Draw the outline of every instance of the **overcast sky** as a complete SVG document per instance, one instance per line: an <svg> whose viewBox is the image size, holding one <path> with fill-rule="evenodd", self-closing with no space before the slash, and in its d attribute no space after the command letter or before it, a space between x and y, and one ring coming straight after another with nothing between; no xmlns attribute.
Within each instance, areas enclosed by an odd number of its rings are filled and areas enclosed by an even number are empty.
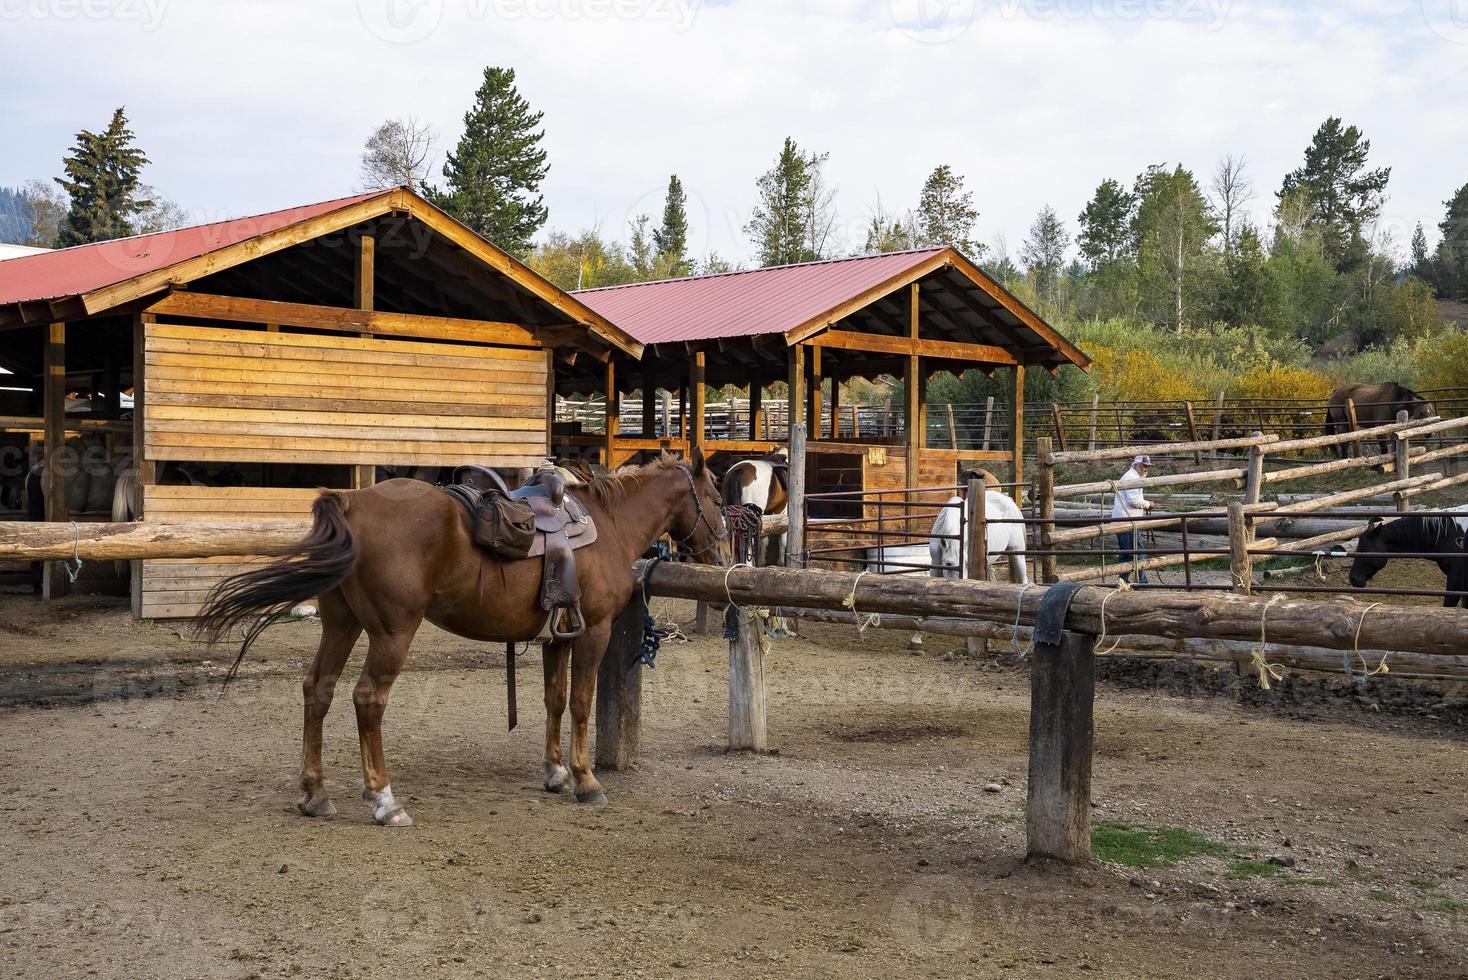
<svg viewBox="0 0 1468 980"><path fill-rule="evenodd" d="M1035 211L1051 203L1075 233L1076 216L1102 178L1130 179L1150 162L1183 162L1204 180L1225 152L1246 156L1261 218L1321 120L1333 113L1361 127L1372 141L1372 163L1393 168L1384 222L1403 247L1419 220L1434 238L1443 203L1468 176L1468 0L1329 0L1267 3L1236 0L313 0L0 0L0 78L4 83L0 185L54 175L75 130L104 126L112 108L125 103L139 142L153 160L145 178L200 221L276 209L354 192L361 145L378 121L414 114L438 132L439 154L456 139L484 65L513 66L523 95L545 114L550 227L574 230L595 224L621 238L630 215L659 212L668 173L679 173L690 195L691 250L748 261L751 248L741 229L754 202L754 183L787 136L829 155L846 250L858 249L878 196L889 211L914 206L924 176L940 162L965 175L980 213L977 238L1017 253Z"/></svg>

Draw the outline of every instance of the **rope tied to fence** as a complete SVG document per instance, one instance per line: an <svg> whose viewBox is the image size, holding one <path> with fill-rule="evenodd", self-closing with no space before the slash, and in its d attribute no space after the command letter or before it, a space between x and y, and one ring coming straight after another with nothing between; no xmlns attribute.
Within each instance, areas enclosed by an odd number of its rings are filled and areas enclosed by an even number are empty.
<svg viewBox="0 0 1468 980"><path fill-rule="evenodd" d="M1265 657L1267 646L1267 611L1277 601L1284 598L1284 594L1276 594L1267 601L1261 611L1260 645L1254 649L1251 658L1251 665L1256 672L1261 690L1271 690L1271 681L1282 681L1284 668L1282 664L1270 664Z"/></svg>
<svg viewBox="0 0 1468 980"><path fill-rule="evenodd" d="M1035 636L1032 630L1030 645L1021 649L1019 636L1023 597L1033 583L1024 583L1017 597L1015 618L1011 630L1010 642L1013 649L1021 660L1034 651L1035 643Z"/></svg>
<svg viewBox="0 0 1468 980"><path fill-rule="evenodd" d="M850 610L855 618L858 636L862 637L867 629L873 627L880 627L880 613L859 614L856 608L856 591L862 577L873 573L868 570L858 573L847 596L842 601L843 607Z"/></svg>
<svg viewBox="0 0 1468 980"><path fill-rule="evenodd" d="M1367 614L1382 602L1378 601L1369 604L1362 612L1354 633L1352 651L1343 651L1343 668L1346 674L1364 685L1368 678L1390 672L1387 660L1389 653L1385 650L1376 668L1372 669L1359 649L1359 637ZM1359 676L1353 672L1351 660L1353 654L1362 661L1362 672Z"/></svg>
<svg viewBox="0 0 1468 980"><path fill-rule="evenodd" d="M79 556L79 546L80 530L78 522L72 520L71 524L74 534L74 546L72 559L61 563L70 583L76 583L84 563Z"/></svg>
<svg viewBox="0 0 1468 980"><path fill-rule="evenodd" d="M1100 631L1096 643L1098 647L1102 640L1106 638L1108 629L1106 620L1108 603L1117 595L1126 592L1133 591L1130 583L1122 579L1118 579L1116 588L1108 593L1103 599L1100 612ZM1114 638L1110 646L1104 649L1095 650L1096 655L1107 655L1114 651L1119 645L1121 638L1119 636Z"/></svg>

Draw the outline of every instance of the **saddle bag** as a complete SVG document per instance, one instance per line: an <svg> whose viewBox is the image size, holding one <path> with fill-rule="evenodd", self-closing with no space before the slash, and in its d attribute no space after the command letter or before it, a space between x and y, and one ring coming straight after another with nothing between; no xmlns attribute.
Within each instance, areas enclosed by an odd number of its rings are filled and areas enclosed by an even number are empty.
<svg viewBox="0 0 1468 980"><path fill-rule="evenodd" d="M484 493L475 512L473 540L503 560L520 560L529 557L536 535L535 516L530 506L522 501L511 499L495 490Z"/></svg>

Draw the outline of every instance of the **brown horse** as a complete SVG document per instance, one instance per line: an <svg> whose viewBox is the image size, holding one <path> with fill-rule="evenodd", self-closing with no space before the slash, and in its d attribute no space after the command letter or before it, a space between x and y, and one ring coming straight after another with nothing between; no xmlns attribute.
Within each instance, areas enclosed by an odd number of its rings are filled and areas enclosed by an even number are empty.
<svg viewBox="0 0 1468 980"><path fill-rule="evenodd" d="M1379 384L1348 383L1337 387L1330 396L1324 430L1327 435L1348 431L1350 424L1347 399L1353 403L1358 424L1362 429L1394 422L1399 411L1406 410L1412 420L1431 417L1434 413L1434 406L1417 392L1395 382L1384 382ZM1333 447L1337 457L1344 458L1348 452L1346 444ZM1391 452L1391 441L1383 439L1380 443L1382 453Z"/></svg>
<svg viewBox="0 0 1468 980"><path fill-rule="evenodd" d="M381 723L392 685L405 664L412 639L424 619L461 636L485 641L529 641L539 636L547 615L538 605L542 560L500 561L473 544L467 511L442 491L418 481L397 478L359 491L323 491L313 506L313 529L303 541L279 552L281 560L223 581L212 593L201 616L201 628L212 642L237 625L251 620L239 658L272 618L254 619L319 595L322 632L319 649L303 681L305 712L300 811L309 816L329 816L336 811L323 785L321 755L322 727L338 677L357 639L366 631L369 652L354 691L366 798L378 824L408 826L412 821L392 793L384 758ZM587 732L599 664L607 648L612 622L634 594L633 562L666 534L695 559L727 564L729 551L719 496L701 453L696 450L690 466L666 454L645 466L592 481L581 496L598 528L597 541L575 552L586 631L569 643L547 642L543 652L546 711L544 786L556 793L574 776L577 801L600 804L606 797L592 771ZM570 773L562 763L560 724L568 702L567 660L572 721Z"/></svg>

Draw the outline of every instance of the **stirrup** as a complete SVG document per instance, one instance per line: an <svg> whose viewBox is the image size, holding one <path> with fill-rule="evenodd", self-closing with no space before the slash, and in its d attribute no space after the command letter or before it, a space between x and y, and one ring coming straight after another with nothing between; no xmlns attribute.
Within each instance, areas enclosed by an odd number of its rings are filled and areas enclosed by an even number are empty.
<svg viewBox="0 0 1468 980"><path fill-rule="evenodd" d="M550 631L552 639L557 642L568 642L577 638L585 631L585 620L581 613L579 603L557 607L550 612ZM563 631L560 627L563 616L568 628Z"/></svg>

